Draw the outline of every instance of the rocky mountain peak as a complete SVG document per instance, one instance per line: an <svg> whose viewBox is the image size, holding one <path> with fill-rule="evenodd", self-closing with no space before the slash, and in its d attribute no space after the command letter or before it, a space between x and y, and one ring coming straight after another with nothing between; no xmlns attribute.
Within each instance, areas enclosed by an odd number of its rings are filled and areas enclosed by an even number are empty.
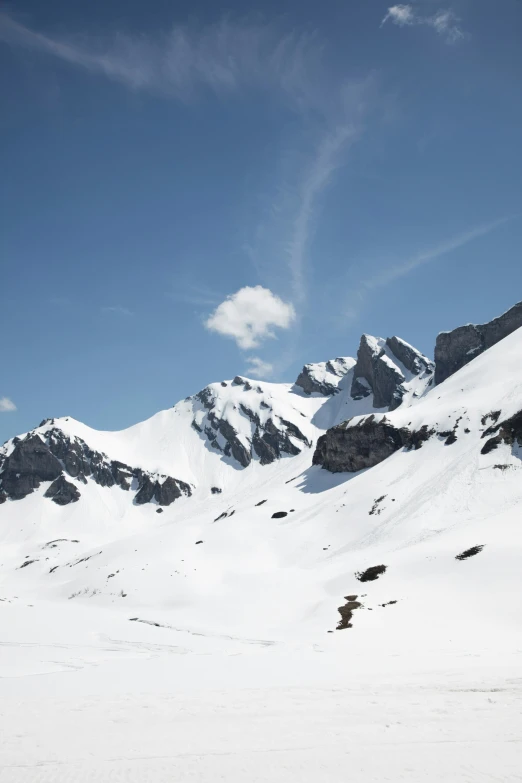
<svg viewBox="0 0 522 783"><path fill-rule="evenodd" d="M339 386L340 382L355 365L355 360L351 357L338 357L338 358L324 362L306 364L296 380L295 385L301 388L307 395L316 394L323 396L330 396L338 393L340 390Z"/></svg>
<svg viewBox="0 0 522 783"><path fill-rule="evenodd" d="M373 404L375 408L387 408L392 411L401 404L414 378L419 377L428 379L433 372L434 366L429 360L413 347L398 337L384 338L363 334L361 338L354 369L351 390L352 398L358 400L373 394Z"/></svg>
<svg viewBox="0 0 522 783"><path fill-rule="evenodd" d="M134 502L138 504L154 501L161 505L168 505L183 495L191 496L191 487L184 482L163 474L151 473L109 458L106 454L93 449L79 437L71 437L62 431L53 418L44 421L37 430L30 432L22 438L16 438L4 445L0 454L0 503L7 499L20 500L37 490L43 482L52 482L43 495L59 505L66 505L81 499L80 485L91 481L103 487L117 486L126 491L135 490ZM75 483L68 481L65 476L75 479Z"/></svg>
<svg viewBox="0 0 522 783"><path fill-rule="evenodd" d="M256 458L263 464L268 464L285 455L294 456L312 445L313 438L306 415L297 407L298 397L292 393L290 385L261 383L237 376L230 382L213 383L192 397L192 428L197 431L208 447L220 453L226 458L236 462L245 468Z"/></svg>

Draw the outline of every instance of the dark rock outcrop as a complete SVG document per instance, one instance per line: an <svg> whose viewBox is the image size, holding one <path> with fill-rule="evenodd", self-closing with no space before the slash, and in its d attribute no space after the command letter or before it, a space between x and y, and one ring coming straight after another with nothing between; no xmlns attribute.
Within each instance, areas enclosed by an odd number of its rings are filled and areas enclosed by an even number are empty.
<svg viewBox="0 0 522 783"><path fill-rule="evenodd" d="M417 375L424 371L431 374L434 368L433 363L418 351L400 338L395 336L386 339L386 343L394 355L412 374Z"/></svg>
<svg viewBox="0 0 522 783"><path fill-rule="evenodd" d="M352 382L351 389L351 395L354 400L359 400L367 397L372 394L372 388L366 379L358 377L354 377Z"/></svg>
<svg viewBox="0 0 522 783"><path fill-rule="evenodd" d="M331 472L354 472L377 465L398 450L411 444L411 433L405 428L396 428L384 417L378 420L372 414L354 426L350 426L350 422L345 422L330 429L319 438L313 457L313 465L320 465Z"/></svg>
<svg viewBox="0 0 522 783"><path fill-rule="evenodd" d="M419 430L410 432L409 437L408 447L417 450L428 440L435 434L435 430L433 428L429 429L428 425L423 425Z"/></svg>
<svg viewBox="0 0 522 783"><path fill-rule="evenodd" d="M54 481L62 474L62 465L39 436L32 434L17 442L12 452L4 461L3 470L0 475L1 491L14 500L22 499L39 487L42 481Z"/></svg>
<svg viewBox="0 0 522 783"><path fill-rule="evenodd" d="M352 425L350 420L330 428L318 439L312 462L332 472L354 472L377 465L402 448L417 450L436 432L425 425L418 431L411 431L405 427L397 428L385 416L379 420L373 414Z"/></svg>
<svg viewBox="0 0 522 783"><path fill-rule="evenodd" d="M357 355L357 360L353 373L351 392L352 398L358 400L368 396L373 392L374 398L374 407L395 410L401 403L406 390L404 385L407 380L402 368L413 375L433 372L433 365L429 360L400 338L392 337L385 340L367 335L362 335Z"/></svg>
<svg viewBox="0 0 522 783"><path fill-rule="evenodd" d="M295 385L299 387L307 394L317 393L326 396L331 396L339 393L338 382L351 368L352 362L340 356L334 360L330 360L324 363L313 363L304 365L301 372L295 381Z"/></svg>
<svg viewBox="0 0 522 783"><path fill-rule="evenodd" d="M138 468L133 468L121 462L109 459L105 454L92 450L81 438L71 438L58 428L54 428L41 435L30 433L22 440L14 439L14 448L9 456L3 458L0 476L0 496L16 500L26 497L44 481L54 482L46 492L46 497L52 498L57 504L62 505L79 500L80 494L75 485L66 481L64 473L86 484L88 477L104 488L116 485L125 490L129 490L134 479L138 485L138 494L143 490L139 502L149 502L144 499L150 494L149 500L154 499L161 505L169 505L182 494L192 494L189 485L171 477L149 474ZM149 483L153 487L149 493Z"/></svg>
<svg viewBox="0 0 522 783"><path fill-rule="evenodd" d="M231 456L245 468L251 463L251 454L250 450L246 448L242 441L239 439L238 434L234 428L227 420L214 417L213 419L217 424L217 429L223 436L227 442L224 452L227 456Z"/></svg>
<svg viewBox="0 0 522 783"><path fill-rule="evenodd" d="M142 505L154 500L161 506L168 506L183 494L190 495L191 491L188 485L171 477L166 477L163 482L156 480L148 474L142 474L138 491L134 499L135 504Z"/></svg>
<svg viewBox="0 0 522 783"><path fill-rule="evenodd" d="M354 368L351 395L354 399L358 399L357 395L359 388L358 383L360 378L364 380L371 391L375 391L374 386L374 364L382 350L382 340L374 338L370 335L362 334L357 354L357 361Z"/></svg>
<svg viewBox="0 0 522 783"><path fill-rule="evenodd" d="M354 574L360 583L361 582L375 581L382 575L386 572L388 566L382 565L378 565L367 568L365 571Z"/></svg>
<svg viewBox="0 0 522 783"><path fill-rule="evenodd" d="M338 630L353 628L351 621L353 617L353 612L362 606L360 602L353 600L354 596L345 596L346 604L338 608L338 612L342 616L336 628Z"/></svg>
<svg viewBox="0 0 522 783"><path fill-rule="evenodd" d="M492 435L486 442L481 450L481 454L487 454L497 448L502 443L513 446L516 443L522 447L522 410L513 416L494 426L489 427L484 433L482 437L486 437Z"/></svg>
<svg viewBox="0 0 522 783"><path fill-rule="evenodd" d="M252 439L252 447L259 458L262 465L269 464L279 458L284 454L288 454L294 456L300 453L300 449L291 441L288 433L288 429L278 429L274 424L272 419L268 419L263 428L257 428ZM290 424L291 434L300 440L304 441L306 445L310 445L306 439L295 425Z"/></svg>
<svg viewBox="0 0 522 783"><path fill-rule="evenodd" d="M435 348L435 383L440 384L476 357L522 326L522 301L499 317L494 319L488 323L479 325L470 324L459 327L449 332L442 332L437 336Z"/></svg>
<svg viewBox="0 0 522 783"><path fill-rule="evenodd" d="M399 368L390 361L384 354L380 354L374 361L373 376L374 402L374 407L380 408L387 407L391 410L396 409L401 404L405 390L403 386L405 377Z"/></svg>
<svg viewBox="0 0 522 783"><path fill-rule="evenodd" d="M263 423L258 413L245 402L239 402L238 406L241 413L250 422L254 429L251 437L241 436L226 418L217 415L215 411L216 405L215 393L211 386L194 395L206 410L204 419L199 425L194 419L191 426L203 436L211 447L232 458L244 468L249 467L254 454L258 456L263 465L268 464L285 455L296 456L301 450L293 441L300 441L308 447L312 445L296 424L277 416L271 416ZM252 386L237 375L231 384L235 386L243 386L245 391L252 391ZM261 401L260 408L271 409L267 403ZM221 441L217 438L221 435Z"/></svg>
<svg viewBox="0 0 522 783"><path fill-rule="evenodd" d="M46 491L44 495L47 498L51 498L57 505L64 506L76 502L80 499L81 495L76 486L66 480L64 475L62 475L54 481L52 483Z"/></svg>
<svg viewBox="0 0 522 783"><path fill-rule="evenodd" d="M484 545L476 545L464 551L457 555L456 555L455 559L461 561L466 560L480 553L484 549Z"/></svg>

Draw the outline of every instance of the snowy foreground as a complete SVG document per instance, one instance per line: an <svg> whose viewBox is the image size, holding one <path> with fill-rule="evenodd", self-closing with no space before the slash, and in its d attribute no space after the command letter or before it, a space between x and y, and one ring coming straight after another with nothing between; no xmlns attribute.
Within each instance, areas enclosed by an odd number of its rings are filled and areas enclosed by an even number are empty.
<svg viewBox="0 0 522 783"><path fill-rule="evenodd" d="M26 611L24 621L18 617L16 640L2 650L10 672L1 682L2 783L49 781L218 781L421 781L512 781L521 779L521 740L522 682L519 651L500 652L486 646L450 649L450 644L421 655L418 649L377 648L373 655L350 649L352 639L343 638L311 645L255 645L232 639L218 653L208 637L193 645L185 635L165 631L132 633L116 618L87 610L74 620L89 628L71 644L68 612L59 617L64 626L54 633L39 631L43 646L36 647L34 621ZM39 621L47 625L45 610Z"/></svg>
<svg viewBox="0 0 522 783"><path fill-rule="evenodd" d="M312 464L313 447L263 466L255 461L242 470L205 445L184 414L188 401L124 433L97 433L70 419L53 423L117 460L169 473L192 484L193 492L161 510L155 504L136 505L120 487L78 482L81 500L60 507L45 497L46 482L22 500L9 500L0 506L0 783L115 781L343 782L400 781L522 781L522 451L516 443L482 453L492 412L504 421L522 409L522 333L520 328L437 387L425 388L386 417L396 427L430 427L435 433L417 450L402 449L367 471L333 474ZM343 416L369 413L341 393L331 400L296 396L291 387L264 384L262 393L285 422L299 421L310 442ZM335 630L347 599L358 602L348 628ZM360 582L360 574L377 565L387 566L377 580ZM200 468L221 493L197 483ZM468 558L456 557L474 546L479 548Z"/></svg>

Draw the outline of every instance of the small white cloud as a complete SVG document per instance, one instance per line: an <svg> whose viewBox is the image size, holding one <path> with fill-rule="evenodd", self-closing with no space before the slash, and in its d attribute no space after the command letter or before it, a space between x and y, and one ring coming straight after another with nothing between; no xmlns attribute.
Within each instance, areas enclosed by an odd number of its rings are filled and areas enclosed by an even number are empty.
<svg viewBox="0 0 522 783"><path fill-rule="evenodd" d="M252 356L247 358L247 373L252 376L258 378L265 378L270 377L273 373L274 368L272 364L263 360L259 357Z"/></svg>
<svg viewBox="0 0 522 783"><path fill-rule="evenodd" d="M414 24L415 20L412 5L398 4L393 6L388 9L387 13L381 22L381 26L390 20L395 24L401 26Z"/></svg>
<svg viewBox="0 0 522 783"><path fill-rule="evenodd" d="M274 328L288 329L294 321L296 316L293 305L284 301L268 289L261 286L251 287L247 286L228 296L226 300L220 304L205 322L206 328L227 337L233 338L241 349L248 350L256 347L265 339L275 337Z"/></svg>
<svg viewBox="0 0 522 783"><path fill-rule="evenodd" d="M411 4L400 4L389 7L387 12L381 23L381 27L389 21L398 26L417 26L422 25L432 27L437 33L445 38L447 43L455 43L460 39L464 38L464 34L459 25L459 20L455 13L450 9L441 9L429 17L417 13Z"/></svg>
<svg viewBox="0 0 522 783"><path fill-rule="evenodd" d="M7 397L2 397L0 400L0 412L13 412L17 410L17 408L13 401Z"/></svg>

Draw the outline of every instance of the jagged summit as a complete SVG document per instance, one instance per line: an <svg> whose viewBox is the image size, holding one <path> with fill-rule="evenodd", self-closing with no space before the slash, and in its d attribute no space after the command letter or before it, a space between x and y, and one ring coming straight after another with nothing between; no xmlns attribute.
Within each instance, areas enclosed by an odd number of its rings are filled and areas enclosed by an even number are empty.
<svg viewBox="0 0 522 783"><path fill-rule="evenodd" d="M340 389L340 382L355 365L355 360L351 357L340 357L324 362L306 364L296 380L295 385L301 388L307 395L316 394L324 396L329 396L339 393Z"/></svg>
<svg viewBox="0 0 522 783"><path fill-rule="evenodd" d="M311 462L319 438L348 420L400 410L410 419L408 409L431 396L435 364L400 337L383 338L362 334L356 358L343 357L305 365L294 384L269 383L240 376L212 384L168 409L121 432L99 432L69 417L43 420L39 427L6 443L0 450L0 504L36 496L42 503L63 506L81 506L92 502L92 492L114 492L118 504L169 506L173 503L236 491L242 471L263 471L280 461L301 457ZM513 331L522 316L522 305L517 305L498 319L478 327L466 327L438 336L436 353L441 363L437 377L446 377L451 368L467 362L508 331ZM394 437L389 427L367 428L360 435L368 434L368 444L356 441L352 449L368 451L375 437L409 444L409 436ZM479 335L480 345L462 354L462 347ZM355 453L349 465L371 464L372 456L361 460ZM341 455L330 461L343 469L344 462ZM341 441L346 438L344 424L338 432Z"/></svg>
<svg viewBox="0 0 522 783"><path fill-rule="evenodd" d="M309 420L309 410L304 409L298 396L292 393L292 389L287 385L256 382L237 376L232 381L209 385L187 401L192 405L193 416L191 425L202 437L206 445L225 457L233 459L243 467L248 467L253 459L259 459L261 464L268 464L285 455L295 456L305 448L309 448L314 440L315 432Z"/></svg>
<svg viewBox="0 0 522 783"><path fill-rule="evenodd" d="M406 399L420 396L429 384L435 367L427 358L406 342L396 337L384 339L363 333L357 354L357 361L353 370L351 394L354 399L362 399L373 393L373 407L395 409Z"/></svg>

